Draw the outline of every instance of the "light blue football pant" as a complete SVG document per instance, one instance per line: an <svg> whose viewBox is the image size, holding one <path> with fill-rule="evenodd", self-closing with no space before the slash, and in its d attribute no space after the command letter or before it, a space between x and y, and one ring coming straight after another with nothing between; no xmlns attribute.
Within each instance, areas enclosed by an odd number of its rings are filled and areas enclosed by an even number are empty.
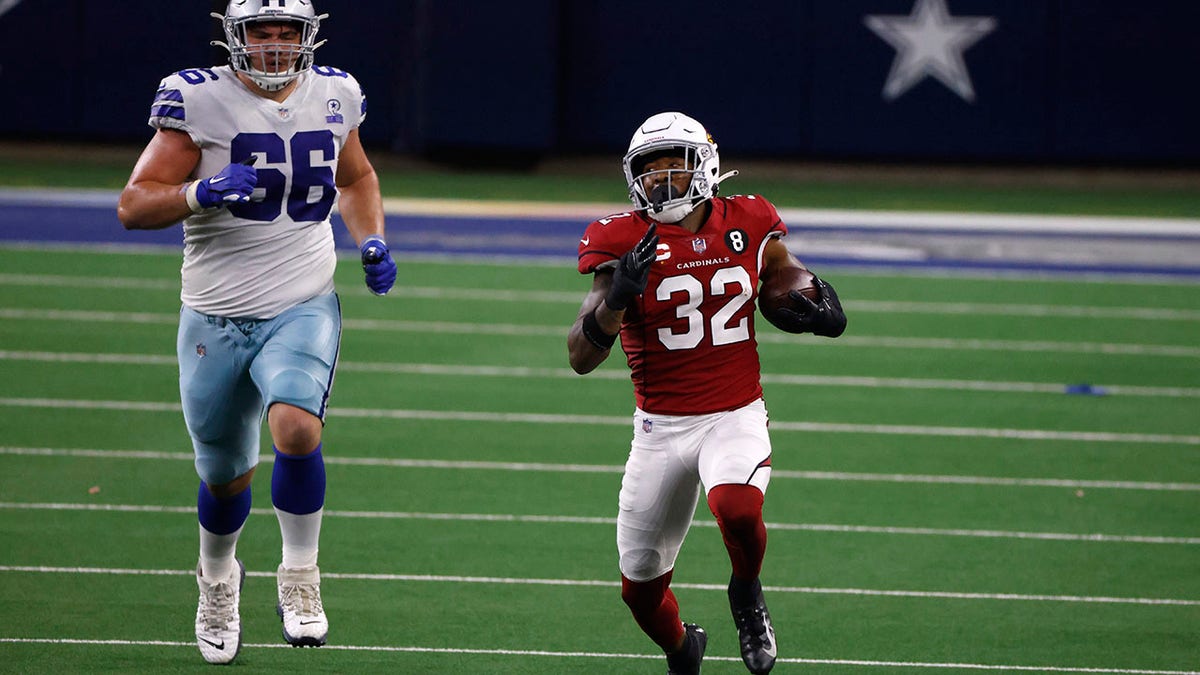
<svg viewBox="0 0 1200 675"><path fill-rule="evenodd" d="M202 314L184 306L181 310L177 349L180 371L180 391L185 421L194 446L196 470L202 480L211 485L222 485L246 473L258 463L260 433L264 414L277 401L299 407L323 419L331 388L340 344L341 325L340 304L335 293L315 297L267 320L225 318Z"/></svg>

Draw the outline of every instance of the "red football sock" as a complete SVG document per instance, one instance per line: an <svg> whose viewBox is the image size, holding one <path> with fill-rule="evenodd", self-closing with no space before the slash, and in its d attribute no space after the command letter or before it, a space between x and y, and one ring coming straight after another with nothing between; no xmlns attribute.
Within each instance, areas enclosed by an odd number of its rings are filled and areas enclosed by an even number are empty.
<svg viewBox="0 0 1200 675"><path fill-rule="evenodd" d="M731 560L733 576L746 581L751 581L759 577L766 547L766 529L762 518L763 494L757 487L750 485L722 484L709 491L707 499L710 510L716 518Z"/></svg>
<svg viewBox="0 0 1200 675"><path fill-rule="evenodd" d="M634 582L622 575L622 598L628 606L641 629L665 652L672 652L678 647L684 636L684 629L680 619L677 600L669 586L673 571L669 571L658 578L644 582Z"/></svg>

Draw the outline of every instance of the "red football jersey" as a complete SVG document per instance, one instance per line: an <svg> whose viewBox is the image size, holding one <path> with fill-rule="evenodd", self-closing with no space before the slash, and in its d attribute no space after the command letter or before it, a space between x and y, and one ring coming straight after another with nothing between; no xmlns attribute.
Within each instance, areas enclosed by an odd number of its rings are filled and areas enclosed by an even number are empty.
<svg viewBox="0 0 1200 675"><path fill-rule="evenodd" d="M696 234L678 225L657 223L658 255L652 266L645 292L627 307L620 335L630 368L638 407L648 412L672 415L693 415L736 409L761 397L760 366L754 327L755 302L766 242L787 232L774 206L759 195L712 198L712 213ZM584 275L614 263L643 237L652 221L643 212L615 214L589 224L580 242L578 270Z"/></svg>

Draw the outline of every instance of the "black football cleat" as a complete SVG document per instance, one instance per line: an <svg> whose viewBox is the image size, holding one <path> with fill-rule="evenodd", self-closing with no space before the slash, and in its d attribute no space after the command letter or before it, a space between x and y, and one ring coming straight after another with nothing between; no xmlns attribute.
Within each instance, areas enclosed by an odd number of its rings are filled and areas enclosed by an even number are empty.
<svg viewBox="0 0 1200 675"><path fill-rule="evenodd" d="M756 675L764 675L770 672L775 664L777 652L775 633L762 591L761 583L756 579L750 588L735 589L736 580L731 578L729 593L731 612L739 634L740 649L743 661L749 671Z"/></svg>
<svg viewBox="0 0 1200 675"><path fill-rule="evenodd" d="M684 624L685 632L685 643L679 651L667 655L668 667L667 675L700 675L702 661L707 642L707 635L703 628L695 624Z"/></svg>

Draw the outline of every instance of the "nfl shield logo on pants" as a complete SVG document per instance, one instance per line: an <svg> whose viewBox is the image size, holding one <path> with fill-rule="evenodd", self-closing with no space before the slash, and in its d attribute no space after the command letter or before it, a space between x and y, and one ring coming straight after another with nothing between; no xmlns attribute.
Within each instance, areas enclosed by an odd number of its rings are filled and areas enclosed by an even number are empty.
<svg viewBox="0 0 1200 675"><path fill-rule="evenodd" d="M705 240L701 238L695 238L692 242L693 251L697 254L702 254L706 251L707 245Z"/></svg>
<svg viewBox="0 0 1200 675"><path fill-rule="evenodd" d="M642 423L642 430L646 433L650 433L652 430L653 422L649 419L643 418Z"/></svg>

